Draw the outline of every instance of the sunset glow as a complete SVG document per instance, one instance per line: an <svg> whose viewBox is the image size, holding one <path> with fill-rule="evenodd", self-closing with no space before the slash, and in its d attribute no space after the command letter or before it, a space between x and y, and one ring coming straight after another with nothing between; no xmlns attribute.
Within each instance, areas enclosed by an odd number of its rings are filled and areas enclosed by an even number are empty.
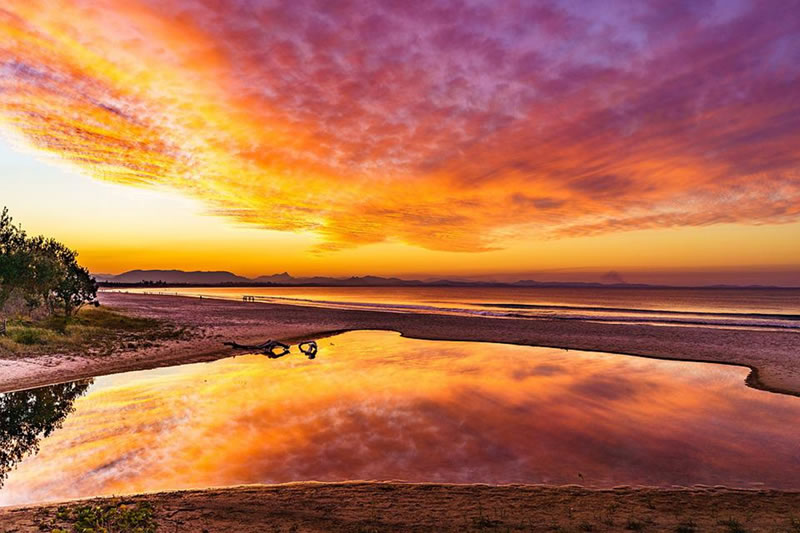
<svg viewBox="0 0 800 533"><path fill-rule="evenodd" d="M737 1L573 3L565 1L527 2L255 2L199 0L9 0L0 11L0 123L17 154L6 157L1 205L22 206L21 195L42 197L35 205L27 200L17 216L33 230L56 235L81 250L83 260L94 272L118 272L133 268L227 269L249 276L287 270L295 274L475 274L573 268L661 270L682 269L798 270L800 222L800 2ZM59 188L84 190L82 206L62 204Z"/></svg>
<svg viewBox="0 0 800 533"><path fill-rule="evenodd" d="M791 487L797 477L787 465L797 453L794 435L787 431L799 410L791 398L745 388L747 369L562 350L480 343L412 340L389 332L353 332L320 341L323 356L311 362L297 355L275 361L256 355L190 366L101 378L76 404L76 413L40 445L42 450L12 471L0 499L0 505L100 495L265 482L395 479L408 481L564 484L576 482L578 471L589 486L739 483L743 486Z"/></svg>

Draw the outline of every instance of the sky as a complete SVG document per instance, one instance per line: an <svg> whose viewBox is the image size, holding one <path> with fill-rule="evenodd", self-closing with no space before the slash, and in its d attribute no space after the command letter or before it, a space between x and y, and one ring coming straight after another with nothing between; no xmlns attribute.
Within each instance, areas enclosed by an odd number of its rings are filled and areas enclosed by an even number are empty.
<svg viewBox="0 0 800 533"><path fill-rule="evenodd" d="M800 1L658 0L629 2L392 0L367 2L228 0L8 0L0 9L0 201L29 232L51 235L79 250L82 262L95 272L116 273L135 268L227 269L246 276L288 271L296 275L509 275L517 273L588 277L612 270L646 281L669 275L684 282L717 277L726 282L800 284L800 98Z"/></svg>

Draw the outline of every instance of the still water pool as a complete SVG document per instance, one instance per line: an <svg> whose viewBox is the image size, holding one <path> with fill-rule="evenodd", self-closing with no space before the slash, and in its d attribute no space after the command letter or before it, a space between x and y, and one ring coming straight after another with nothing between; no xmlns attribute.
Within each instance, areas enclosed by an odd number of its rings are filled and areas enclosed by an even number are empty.
<svg viewBox="0 0 800 533"><path fill-rule="evenodd" d="M117 375L0 396L0 505L171 489L308 480L389 480L451 482L581 484L594 487L625 485L720 485L800 489L800 398L754 390L745 386L746 368L721 365L666 361L598 353L480 343L412 340L392 332L350 332L322 340L318 357L313 361L296 354L275 361L254 354L207 363Z"/></svg>

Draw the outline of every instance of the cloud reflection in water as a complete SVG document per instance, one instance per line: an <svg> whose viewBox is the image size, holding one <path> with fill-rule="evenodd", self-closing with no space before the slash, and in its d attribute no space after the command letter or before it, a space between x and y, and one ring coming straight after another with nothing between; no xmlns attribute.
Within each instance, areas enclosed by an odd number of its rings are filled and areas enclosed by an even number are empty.
<svg viewBox="0 0 800 533"><path fill-rule="evenodd" d="M460 342L435 342L406 339L389 332L352 332L322 341L318 360L293 357L272 361L260 356L246 356L216 362L99 378L86 396L75 401L75 411L59 430L42 442L39 454L22 462L0 494L0 504L182 488L306 480L389 479L454 482L585 483L596 487L629 484L667 485L714 484L799 488L796 473L800 467L794 423L800 416L800 399L745 388L746 368L668 361L552 349Z"/></svg>

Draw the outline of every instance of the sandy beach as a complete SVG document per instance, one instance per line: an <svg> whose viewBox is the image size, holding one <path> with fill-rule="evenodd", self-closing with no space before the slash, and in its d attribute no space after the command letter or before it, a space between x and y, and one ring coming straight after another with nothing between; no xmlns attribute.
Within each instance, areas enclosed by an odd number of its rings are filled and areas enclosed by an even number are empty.
<svg viewBox="0 0 800 533"><path fill-rule="evenodd" d="M578 487L548 487L529 485L509 485L505 486L347 482L343 483L295 483L280 485L262 485L138 495L114 500L95 499L69 503L66 508L113 502L118 505L152 504L156 531L181 532L222 531L251 532L301 532L554 531L568 532L591 531L641 531L690 532L701 531L796 532L800 527L800 492L758 491L703 487L684 489L655 489L622 487L610 490L589 490ZM66 525L58 517L60 504L0 509L0 530L8 532L39 531Z"/></svg>
<svg viewBox="0 0 800 533"><path fill-rule="evenodd" d="M223 346L223 341L234 340L241 343L257 343L269 339L296 341L349 330L394 330L410 338L493 342L606 352L665 359L740 365L752 369L746 382L755 388L800 396L800 336L795 332L619 324L572 320L504 319L433 314L411 314L220 300L173 296L114 293L100 294L102 304L130 315L166 320L189 330L184 339L157 342L153 346L120 351L111 355L95 356L79 353L0 358L0 391L10 391L107 374L218 359L240 353Z"/></svg>
<svg viewBox="0 0 800 533"><path fill-rule="evenodd" d="M322 532L413 531L707 531L794 532L800 530L800 492L698 486L669 488L623 487L605 491L574 486L373 483L356 481L341 483L294 483L278 485L257 485L159 493L0 509L0 532L24 532L70 528L65 510L94 506L151 506L156 531ZM607 352L673 360L704 361L750 367L749 386L800 396L800 373L797 334L789 332L632 325L555 320L505 319L430 314L420 315L139 294L102 293L102 305L129 315L158 319L189 329L185 336L111 354L50 354L0 360L0 392L106 374L219 359L240 353L222 345L225 340L256 344L269 338L295 342L350 330L393 330L411 338L494 342Z"/></svg>

